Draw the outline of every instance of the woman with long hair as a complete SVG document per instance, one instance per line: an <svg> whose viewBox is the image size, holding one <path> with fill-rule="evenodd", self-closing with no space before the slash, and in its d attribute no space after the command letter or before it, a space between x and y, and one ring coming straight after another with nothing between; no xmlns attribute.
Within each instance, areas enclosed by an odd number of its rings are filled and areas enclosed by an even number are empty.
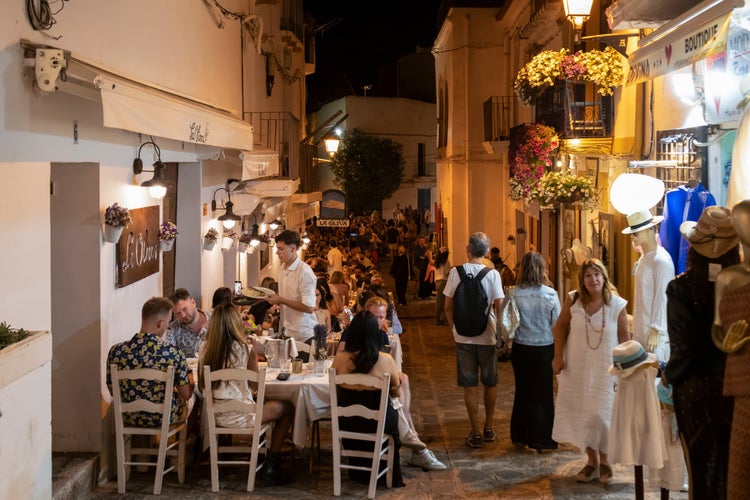
<svg viewBox="0 0 750 500"><path fill-rule="evenodd" d="M332 332L331 321L331 313L328 308L326 297L328 291L325 286L320 282L323 280L318 280L315 291L315 306L314 313L317 323L325 325L328 331Z"/></svg>
<svg viewBox="0 0 750 500"><path fill-rule="evenodd" d="M334 358L332 365L337 374L360 373L383 377L386 373L390 373L390 396L397 399L401 393L399 373L394 360L389 354L380 351L381 341L381 334L378 320L370 313L363 311L355 316L348 328L348 336L343 349L339 349ZM401 475L399 450L401 445L398 427L398 415L392 404L389 396L386 414L385 433L393 436L395 444L395 453L393 465L393 487L405 486ZM380 392L361 387L340 386L338 396L339 402L343 405L362 404L369 408L377 408L380 400ZM355 417L339 419L342 430L362 430L362 422ZM350 470L350 477L359 482L369 482L369 474L365 471ZM348 443L345 440L344 445L351 448L367 443L358 442Z"/></svg>
<svg viewBox="0 0 750 500"><path fill-rule="evenodd" d="M601 482L606 483L613 475L607 456L609 431L614 400L614 377L608 373L614 347L628 340L629 336L625 308L627 301L617 295L616 289L610 282L605 266L597 259L587 259L582 263L578 277L578 290L569 292L553 330L554 344L553 372L558 376L558 387L552 436L556 442L566 442L586 451L587 463L576 475L578 482L589 482L598 476Z"/></svg>
<svg viewBox="0 0 750 500"><path fill-rule="evenodd" d="M258 371L257 355L245 341L244 328L240 315L231 303L221 303L214 309L209 322L206 341L202 346L199 358L199 375L200 387L204 387L203 366L210 366L213 371L229 368L240 368ZM263 481L267 484L282 484L288 481L280 469L280 458L282 446L293 421L294 407L291 402L283 400L266 400L263 405L262 422L274 421L269 455L263 465ZM251 389L245 381L215 381L212 388L215 400L238 399L249 402L254 402ZM254 424L254 415L236 412L227 412L216 415L217 424L223 427L243 428Z"/></svg>
<svg viewBox="0 0 750 500"><path fill-rule="evenodd" d="M515 381L515 395L510 425L511 441L518 446L526 446L539 452L557 448L557 444L551 437L554 414L552 361L554 356L554 341L552 331L560 313L560 303L556 291L546 284L546 267L544 259L538 252L528 252L522 257L519 274L513 294L519 313L519 323L515 333L511 358Z"/></svg>

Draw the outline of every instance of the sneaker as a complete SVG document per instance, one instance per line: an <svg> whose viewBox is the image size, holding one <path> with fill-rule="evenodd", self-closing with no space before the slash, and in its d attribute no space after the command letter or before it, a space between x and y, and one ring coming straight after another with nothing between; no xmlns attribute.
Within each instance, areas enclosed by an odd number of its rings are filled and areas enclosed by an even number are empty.
<svg viewBox="0 0 750 500"><path fill-rule="evenodd" d="M481 448L483 445L482 440L482 436L478 434L474 435L470 434L466 439L466 442L467 446L474 448Z"/></svg>
<svg viewBox="0 0 750 500"><path fill-rule="evenodd" d="M422 468L425 471L438 471L447 469L446 465L437 460L433 452L426 448L421 454L415 453L417 452L412 453L409 463L413 466Z"/></svg>
<svg viewBox="0 0 750 500"><path fill-rule="evenodd" d="M494 429L485 427L483 431L483 440L488 442L492 442L496 439L496 435Z"/></svg>
<svg viewBox="0 0 750 500"><path fill-rule="evenodd" d="M409 448L413 450L418 451L426 449L426 445L419 438L415 431L409 430L402 436L399 437L403 446Z"/></svg>

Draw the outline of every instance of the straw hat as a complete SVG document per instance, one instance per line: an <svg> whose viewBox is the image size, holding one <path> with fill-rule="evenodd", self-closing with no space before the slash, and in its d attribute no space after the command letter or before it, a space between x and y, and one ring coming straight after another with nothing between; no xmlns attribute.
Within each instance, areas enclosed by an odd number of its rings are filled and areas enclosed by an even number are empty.
<svg viewBox="0 0 750 500"><path fill-rule="evenodd" d="M613 364L608 370L609 374L624 378L632 374L640 365L657 363L657 357L652 353L646 353L644 349L638 341L630 340L616 346L613 350Z"/></svg>
<svg viewBox="0 0 750 500"><path fill-rule="evenodd" d="M727 207L711 206L704 209L698 221L685 221L680 226L680 231L683 236L699 254L711 259L716 258L738 245L739 241L737 234L731 222L731 212Z"/></svg>
<svg viewBox="0 0 750 500"><path fill-rule="evenodd" d="M665 217L661 216L653 216L649 210L640 210L627 216L629 227L622 230L622 234L630 234L642 231L654 226L662 221Z"/></svg>

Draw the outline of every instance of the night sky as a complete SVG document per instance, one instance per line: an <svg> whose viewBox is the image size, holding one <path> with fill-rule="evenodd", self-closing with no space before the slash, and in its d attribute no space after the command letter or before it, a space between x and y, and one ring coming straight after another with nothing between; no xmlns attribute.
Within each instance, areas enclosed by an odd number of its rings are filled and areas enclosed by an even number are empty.
<svg viewBox="0 0 750 500"><path fill-rule="evenodd" d="M330 21L341 19L326 28L319 30L316 36L316 49L317 57L315 74L307 76L308 92L308 111L317 110L322 104L346 95L363 95L363 85L373 85L373 89L367 91L367 95L378 95L377 82L378 68L382 65L393 64L399 57L416 51L417 46L430 49L437 34L437 12L441 0L387 0L371 3L348 0L306 0L304 9L313 16L317 27L323 26Z"/></svg>

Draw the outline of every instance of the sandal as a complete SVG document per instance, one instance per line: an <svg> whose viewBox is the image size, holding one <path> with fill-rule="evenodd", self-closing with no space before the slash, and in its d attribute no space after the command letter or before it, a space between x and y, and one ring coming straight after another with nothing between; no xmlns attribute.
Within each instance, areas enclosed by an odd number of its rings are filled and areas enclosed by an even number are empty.
<svg viewBox="0 0 750 500"><path fill-rule="evenodd" d="M494 429L490 427L485 427L483 430L483 437L484 441L491 442L495 440L496 439L496 435Z"/></svg>
<svg viewBox="0 0 750 500"><path fill-rule="evenodd" d="M578 482L586 483L590 482L595 478L595 474L596 470L595 466L589 465L588 464L584 467L577 473L576 478Z"/></svg>
<svg viewBox="0 0 750 500"><path fill-rule="evenodd" d="M613 473L610 464L600 464L599 471L599 481L606 484L613 475Z"/></svg>
<svg viewBox="0 0 750 500"><path fill-rule="evenodd" d="M482 436L478 434L470 434L466 439L466 443L468 447L475 448L481 448L482 446Z"/></svg>

